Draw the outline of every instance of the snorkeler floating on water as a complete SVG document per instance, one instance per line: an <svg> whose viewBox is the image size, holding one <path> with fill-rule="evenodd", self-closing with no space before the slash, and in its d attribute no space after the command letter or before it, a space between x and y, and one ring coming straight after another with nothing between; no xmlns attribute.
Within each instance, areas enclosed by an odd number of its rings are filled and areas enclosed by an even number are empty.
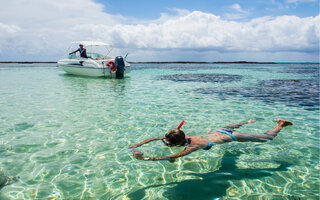
<svg viewBox="0 0 320 200"><path fill-rule="evenodd" d="M234 130L245 124L253 123L256 120L251 120L241 123L229 125L221 129L215 130L206 135L187 135L180 129L184 122L183 120L178 127L166 133L164 137L158 137L147 139L137 144L131 145L130 148L132 149L134 157L140 160L152 161L165 160L169 160L170 162L174 162L176 158L184 156L189 154L199 149L208 150L216 144L220 144L234 141L243 142L265 142L272 139L276 137L279 132L285 127L289 125L293 125L293 123L287 120L278 119L276 127L268 131L262 135L254 134L248 134L235 132ZM159 157L143 157L143 153L136 149L135 148L155 140L162 140L165 145L170 146L184 146L186 147L183 151L169 156Z"/></svg>

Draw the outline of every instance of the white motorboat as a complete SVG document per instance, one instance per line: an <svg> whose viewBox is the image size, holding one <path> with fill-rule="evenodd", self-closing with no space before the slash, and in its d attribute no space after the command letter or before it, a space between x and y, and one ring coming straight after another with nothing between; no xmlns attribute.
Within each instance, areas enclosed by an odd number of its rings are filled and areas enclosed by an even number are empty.
<svg viewBox="0 0 320 200"><path fill-rule="evenodd" d="M108 77L123 78L130 70L130 64L126 61L126 57L119 56L115 57L109 56L109 54L112 50L112 45L106 44L102 42L88 41L81 41L77 42L73 42L73 44L83 45L86 50L87 59L76 55L75 53L69 54L68 58L59 60L58 63L58 67L70 74L83 76L100 77Z"/></svg>

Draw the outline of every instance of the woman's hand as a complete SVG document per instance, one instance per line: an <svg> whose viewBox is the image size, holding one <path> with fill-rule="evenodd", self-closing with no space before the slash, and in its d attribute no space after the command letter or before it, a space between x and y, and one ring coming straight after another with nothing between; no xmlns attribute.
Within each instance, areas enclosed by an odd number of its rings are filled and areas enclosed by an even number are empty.
<svg viewBox="0 0 320 200"><path fill-rule="evenodd" d="M144 154L140 151L136 149L132 149L133 151L133 155L136 159L143 160L144 160L143 155Z"/></svg>

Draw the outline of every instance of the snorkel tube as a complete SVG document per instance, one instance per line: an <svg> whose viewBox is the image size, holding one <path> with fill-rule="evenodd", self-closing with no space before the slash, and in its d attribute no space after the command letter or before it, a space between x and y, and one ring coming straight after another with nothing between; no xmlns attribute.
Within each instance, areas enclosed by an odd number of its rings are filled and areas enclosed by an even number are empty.
<svg viewBox="0 0 320 200"><path fill-rule="evenodd" d="M183 119L177 128L179 131L180 129L185 122Z"/></svg>

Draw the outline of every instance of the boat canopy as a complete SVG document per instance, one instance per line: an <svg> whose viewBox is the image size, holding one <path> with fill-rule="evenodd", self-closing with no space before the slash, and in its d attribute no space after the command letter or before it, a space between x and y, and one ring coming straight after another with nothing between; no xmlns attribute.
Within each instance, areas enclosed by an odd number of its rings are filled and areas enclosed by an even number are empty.
<svg viewBox="0 0 320 200"><path fill-rule="evenodd" d="M84 47L91 46L108 46L112 47L112 45L104 43L105 42L93 41L76 41L71 43L76 44L80 44L78 45L82 44Z"/></svg>

